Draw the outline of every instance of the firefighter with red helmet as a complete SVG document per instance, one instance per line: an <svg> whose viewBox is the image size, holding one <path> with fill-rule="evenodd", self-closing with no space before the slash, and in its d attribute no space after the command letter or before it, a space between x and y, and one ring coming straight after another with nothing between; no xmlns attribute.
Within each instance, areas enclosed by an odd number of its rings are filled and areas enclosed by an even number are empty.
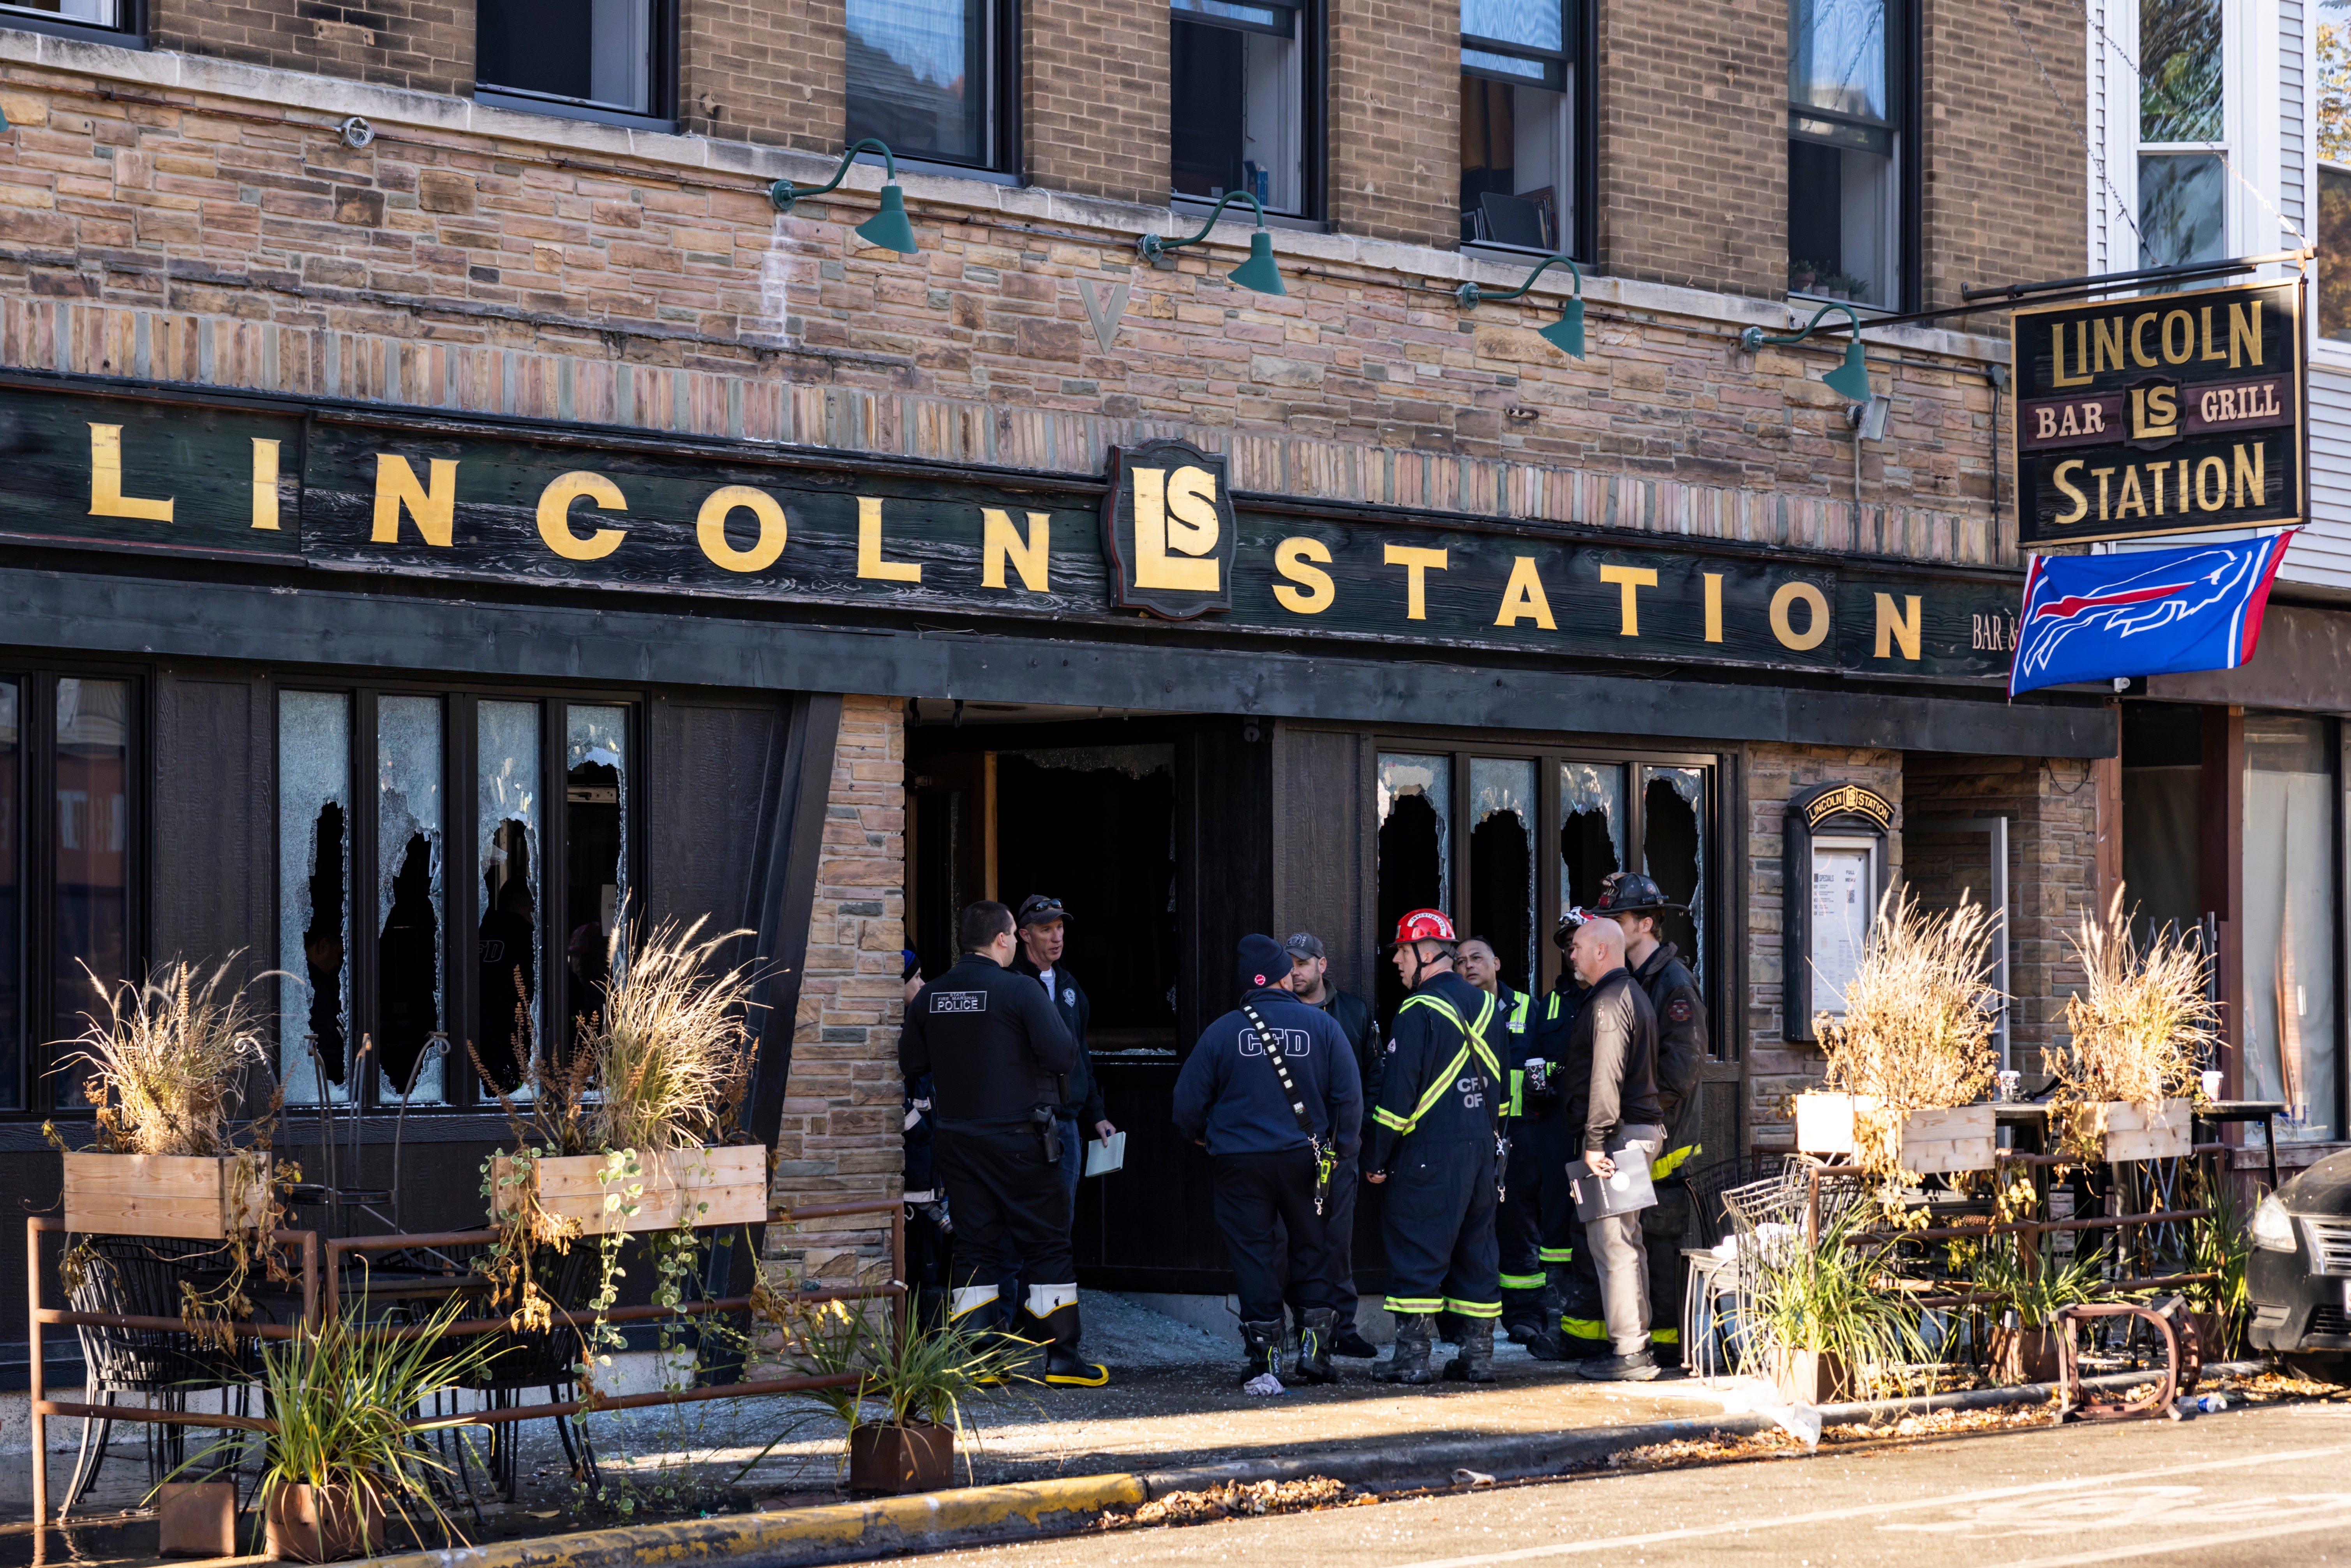
<svg viewBox="0 0 2351 1568"><path fill-rule="evenodd" d="M1385 1307L1398 1321L1392 1357L1373 1369L1374 1380L1418 1385L1436 1381L1430 1359L1437 1313L1449 1312L1465 1324L1464 1339L1443 1375L1475 1382L1492 1381L1492 1331L1501 1311L1496 1231L1499 1124L1508 1090L1497 1051L1501 1027L1495 1000L1454 972L1456 931L1442 912L1421 908L1402 917L1389 951L1408 994L1392 1025L1380 1097L1367 1126L1364 1159L1368 1180L1385 1186L1384 1237L1391 1274Z"/></svg>

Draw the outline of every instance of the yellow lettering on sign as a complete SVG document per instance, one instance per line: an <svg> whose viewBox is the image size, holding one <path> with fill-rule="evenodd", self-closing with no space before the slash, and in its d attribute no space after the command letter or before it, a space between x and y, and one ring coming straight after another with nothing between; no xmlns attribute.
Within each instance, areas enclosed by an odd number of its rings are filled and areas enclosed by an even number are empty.
<svg viewBox="0 0 2351 1568"><path fill-rule="evenodd" d="M2146 312L2133 318L2130 325L2129 344L2132 361L2138 368L2150 369L2158 368L2160 362L2142 347L2143 330L2159 319L2158 313Z"/></svg>
<svg viewBox="0 0 2351 1568"><path fill-rule="evenodd" d="M2101 372L2110 368L2126 369L2123 346L2124 331L2123 318L2119 315L2095 322L2095 371Z"/></svg>
<svg viewBox="0 0 2351 1568"><path fill-rule="evenodd" d="M2160 347L2165 362L2176 365L2186 362L2191 358L2194 350L2195 330L2194 320L2186 309L2175 309L2165 315L2160 334ZM2176 335L2178 348L2174 348Z"/></svg>
<svg viewBox="0 0 2351 1568"><path fill-rule="evenodd" d="M1604 565L1598 570L1601 581L1617 585L1620 590L1620 635L1635 637L1639 635L1636 591L1639 587L1656 587L1659 574L1653 569L1610 565Z"/></svg>
<svg viewBox="0 0 2351 1568"><path fill-rule="evenodd" d="M1447 569L1447 550L1443 549L1426 549L1388 544L1384 547L1384 564L1405 566L1407 570L1407 597L1406 616L1408 620L1426 620L1426 571L1431 570L1443 570Z"/></svg>
<svg viewBox="0 0 2351 1568"><path fill-rule="evenodd" d="M1003 508L983 508L983 587L1007 588L1006 567L1009 561L1026 591L1040 593L1048 591L1050 515L1045 512L1027 512L1028 531L1025 539Z"/></svg>
<svg viewBox="0 0 2351 1568"><path fill-rule="evenodd" d="M2063 525L2078 522L2086 515L2088 504L2086 496L2070 481L2069 474L2080 472L2085 465L2084 460L2073 459L2060 463L2053 473L2053 483L2060 492L2071 498L2074 504L2071 510L2053 517L2053 523Z"/></svg>
<svg viewBox="0 0 2351 1568"><path fill-rule="evenodd" d="M276 439L252 438L252 529L280 530L278 486L280 442Z"/></svg>
<svg viewBox="0 0 2351 1568"><path fill-rule="evenodd" d="M596 560L612 553L625 538L624 529L597 528L582 536L572 531L569 515L572 505L583 497L598 509L617 511L626 508L623 495L611 480L594 472L576 471L559 476L544 488L537 507L537 525L544 544L560 558L576 560Z"/></svg>
<svg viewBox="0 0 2351 1568"><path fill-rule="evenodd" d="M1722 588L1724 573L1704 573L1704 641L1719 644L1723 642Z"/></svg>
<svg viewBox="0 0 2351 1568"><path fill-rule="evenodd" d="M1557 629L1533 557L1515 556L1514 563L1494 625L1500 627L1513 626L1521 619L1531 619L1543 630Z"/></svg>
<svg viewBox="0 0 2351 1568"><path fill-rule="evenodd" d="M2208 305L2200 308L2201 350L2199 355L2199 361L2225 361L2229 357L2228 353L2215 350L2213 319L2214 307Z"/></svg>
<svg viewBox="0 0 2351 1568"><path fill-rule="evenodd" d="M2252 506L2261 506L2266 503L2265 470L2265 448L2257 442L2249 448L2244 444L2232 446L2234 481L2232 506L2241 507L2248 506L2247 492L2250 485Z"/></svg>
<svg viewBox="0 0 2351 1568"><path fill-rule="evenodd" d="M1275 570L1287 582L1276 582L1271 589L1276 600L1283 608L1298 614L1317 614L1329 608L1335 599L1334 580L1312 563L1329 564L1332 559L1330 549L1319 540L1305 536L1283 538L1274 550Z"/></svg>
<svg viewBox="0 0 2351 1568"><path fill-rule="evenodd" d="M2222 509L2228 502L2229 467L2220 457L2215 455L2203 458L2196 464L2194 498L2198 509L2210 511ZM2208 489L2207 478L2212 482Z"/></svg>
<svg viewBox="0 0 2351 1568"><path fill-rule="evenodd" d="M446 549L452 544L456 459L429 459L430 486L420 484L407 459L388 454L378 454L371 542L392 544L399 543L399 518L403 507L409 512L425 543Z"/></svg>
<svg viewBox="0 0 2351 1568"><path fill-rule="evenodd" d="M91 448L91 489L89 516L164 522L172 521L174 502L170 498L155 499L124 496L120 424L89 423Z"/></svg>
<svg viewBox="0 0 2351 1568"><path fill-rule="evenodd" d="M772 566L781 555L788 538L788 518L780 504L762 490L747 486L728 486L711 492L700 507L696 522L697 542L707 559L724 570L744 574ZM751 548L737 549L730 541L726 531L728 518L736 509L749 509L758 522L758 535Z"/></svg>
<svg viewBox="0 0 2351 1568"><path fill-rule="evenodd" d="M1904 658L1915 662L1921 657L1921 595L1906 595L1904 611L1897 614L1893 595L1882 591L1876 593L1876 630L1875 658L1889 658L1893 646L1898 646Z"/></svg>
<svg viewBox="0 0 2351 1568"><path fill-rule="evenodd" d="M2241 346L2244 353L2244 362L2259 367L2262 362L2261 319L2262 300L2256 299L2250 303L2250 317L2245 306L2234 305L2230 306L2230 330L2229 364L2232 370L2240 367Z"/></svg>
<svg viewBox="0 0 2351 1568"><path fill-rule="evenodd" d="M1799 580L1783 583L1774 593L1769 608L1770 625L1775 637L1784 647L1796 652L1808 652L1824 641L1830 629L1830 612L1824 593L1813 583ZM1808 612L1807 627L1801 633L1792 627L1792 609L1797 603L1805 604Z"/></svg>
<svg viewBox="0 0 2351 1568"><path fill-rule="evenodd" d="M1155 468L1134 468L1135 553L1134 581L1136 588L1212 593L1219 592L1219 567L1214 553L1221 529L1215 505L1215 476L1202 468L1187 465L1173 472Z"/></svg>
<svg viewBox="0 0 2351 1568"><path fill-rule="evenodd" d="M858 497L859 519L857 576L862 579L893 581L920 582L922 575L921 563L886 560L882 554L883 500L878 497Z"/></svg>

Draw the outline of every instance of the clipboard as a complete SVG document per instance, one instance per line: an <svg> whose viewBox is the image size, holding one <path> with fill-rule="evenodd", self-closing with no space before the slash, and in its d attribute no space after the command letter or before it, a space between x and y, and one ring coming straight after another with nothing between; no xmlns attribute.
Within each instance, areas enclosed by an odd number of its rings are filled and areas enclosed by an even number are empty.
<svg viewBox="0 0 2351 1568"><path fill-rule="evenodd" d="M1123 1169L1127 1136L1124 1131L1117 1131L1105 1142L1100 1139L1087 1139L1084 1144L1085 1156L1082 1173L1085 1176L1105 1176Z"/></svg>

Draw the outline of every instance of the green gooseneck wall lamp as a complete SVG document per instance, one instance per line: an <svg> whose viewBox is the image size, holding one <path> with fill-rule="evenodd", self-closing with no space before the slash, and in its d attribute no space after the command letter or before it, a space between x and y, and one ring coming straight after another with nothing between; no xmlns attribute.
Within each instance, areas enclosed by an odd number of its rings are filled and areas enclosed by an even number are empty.
<svg viewBox="0 0 2351 1568"><path fill-rule="evenodd" d="M1766 344L1787 346L1801 343L1812 335L1824 316L1840 309L1850 319L1852 334L1841 367L1822 373L1824 383L1852 402L1868 404L1872 396L1864 348L1860 336L1862 323L1856 311L1848 304L1834 303L1821 307L1802 329L1792 335L1767 335L1758 327L1749 327L1740 333L1740 348L1751 354Z"/></svg>
<svg viewBox="0 0 2351 1568"><path fill-rule="evenodd" d="M789 213L796 201L827 194L841 186L858 153L869 150L880 152L885 162L885 182L880 192L880 211L853 232L872 246L911 255L920 250L904 207L903 191L895 180L894 156L885 143L868 138L849 146L833 178L822 186L804 190L781 178L770 185L769 200L778 213Z"/></svg>
<svg viewBox="0 0 2351 1568"><path fill-rule="evenodd" d="M1253 193L1236 190L1221 198L1198 233L1183 239L1168 239L1152 233L1138 237L1137 248L1145 264L1157 265L1169 251L1200 243L1207 237L1227 205L1238 199L1247 199L1256 214L1257 226L1251 236L1249 257L1227 277L1228 281L1251 291L1276 296L1286 296L1286 290L1274 258L1261 205Z"/></svg>
<svg viewBox="0 0 2351 1568"><path fill-rule="evenodd" d="M1476 282L1464 282L1455 293L1458 305L1465 310L1474 309L1482 300L1510 300L1527 295L1545 270L1554 266L1565 266L1575 277L1575 292L1563 307L1561 319L1538 330L1538 335L1565 353L1579 360L1585 357L1584 329L1584 304L1581 297L1583 282L1578 266L1567 256L1555 254L1541 261L1519 287L1503 293L1486 293Z"/></svg>

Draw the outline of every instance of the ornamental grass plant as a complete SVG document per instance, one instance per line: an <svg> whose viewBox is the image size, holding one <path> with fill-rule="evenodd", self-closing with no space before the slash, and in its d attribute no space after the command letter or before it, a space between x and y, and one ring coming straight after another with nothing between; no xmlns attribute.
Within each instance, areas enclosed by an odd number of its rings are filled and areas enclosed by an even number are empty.
<svg viewBox="0 0 2351 1568"><path fill-rule="evenodd" d="M111 986L83 967L104 1010L82 1015L89 1027L69 1043L80 1048L65 1059L89 1069L81 1092L96 1107L97 1149L103 1153L206 1157L230 1155L229 1130L242 1109L245 1073L268 1060L260 1032L261 1016L245 987L229 981L238 954L207 974L184 959L169 962L141 985L126 980Z"/></svg>
<svg viewBox="0 0 2351 1568"><path fill-rule="evenodd" d="M2055 1052L2053 1108L2069 1124L2072 1143L2091 1158L2096 1155L2094 1106L2123 1101L2152 1112L2166 1099L2189 1094L2217 1039L2218 1009L2208 996L2210 961L2198 942L2169 926L2139 942L2125 912L2125 890L2118 887L2102 921L2086 915L2069 940L2085 972L2085 984L2067 1000L2068 1036Z"/></svg>
<svg viewBox="0 0 2351 1568"><path fill-rule="evenodd" d="M1800 1232L1776 1238L1760 1252L1756 1285L1746 1322L1773 1353L1835 1357L1858 1388L1883 1385L1904 1387L1916 1380L1916 1369L1934 1359L1919 1331L1917 1309L1910 1306L1898 1289L1895 1243L1871 1239L1863 1235L1879 1218L1874 1205L1857 1204L1824 1218L1817 1239L1808 1244Z"/></svg>
<svg viewBox="0 0 2351 1568"><path fill-rule="evenodd" d="M1942 914L1923 910L1913 894L1889 888L1880 900L1862 961L1845 991L1846 1010L1842 1019L1823 1012L1815 1022L1827 1061L1826 1086L1876 1103L1856 1104L1855 1122L1859 1163L1880 1175L1896 1175L1903 1120L1912 1111L1965 1106L1989 1092L1999 1065L1995 1039L2000 1013L2009 999L1987 979L1991 945L2001 926L1991 911L1964 894L1957 907Z"/></svg>

